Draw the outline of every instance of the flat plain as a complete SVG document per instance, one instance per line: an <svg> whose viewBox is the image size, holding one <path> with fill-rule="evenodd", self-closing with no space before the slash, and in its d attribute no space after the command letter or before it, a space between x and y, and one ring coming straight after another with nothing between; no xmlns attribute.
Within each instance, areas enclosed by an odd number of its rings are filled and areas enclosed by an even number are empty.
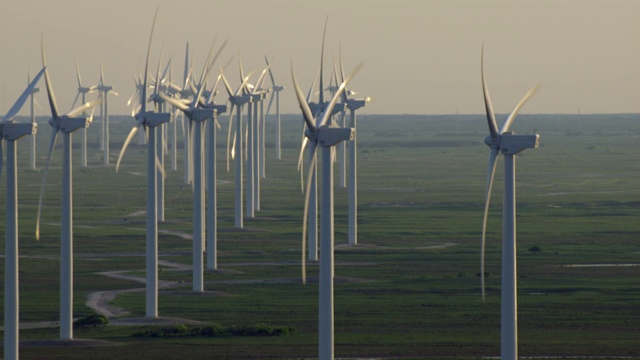
<svg viewBox="0 0 640 360"><path fill-rule="evenodd" d="M337 163L335 186L335 353L338 358L472 359L499 356L502 163L498 165L488 225L487 246L487 300L483 304L480 293L480 239L488 150L482 141L487 134L485 117L480 115L362 115L358 117L359 245L347 246L347 190L339 187ZM517 224L519 349L521 357L640 358L640 119L637 114L608 114L600 115L520 115L513 128L520 133L539 132L541 146L517 156ZM266 178L262 180L261 210L239 230L233 228L234 162L226 172L226 117L222 117L217 159L219 270L205 273L205 294L191 292L191 187L184 184L180 141L178 171L166 171L166 222L159 224L160 280L170 283L159 294L159 316L186 319L224 326L249 326L260 323L294 327L294 334L274 337L133 337L135 333L160 328L164 325L118 325L115 317L107 327L76 329L75 338L107 341L114 346L58 346L44 341L58 338L57 327L20 330L21 356L25 359L185 359L312 358L317 355L317 263L308 263L309 283L300 284L301 237L303 198L296 166L302 127L300 116L283 116L283 160L277 162L273 145L274 123L268 122ZM95 313L85 302L95 292L125 290L108 303L126 312L121 318L137 318L145 316L143 283L105 276L109 271L143 278L145 265L146 147L135 142L124 157L120 172L102 165L101 152L97 148L99 124L96 120L91 128L89 168L80 168L78 135L74 137L74 306L76 318ZM50 130L43 117L38 130L38 170L28 169L28 138L19 143L20 323L33 324L58 320L61 153L57 147L47 181L40 242L34 239L35 216ZM127 117L112 118L111 155L112 164L133 121ZM0 199L5 199L5 178L0 181Z"/></svg>

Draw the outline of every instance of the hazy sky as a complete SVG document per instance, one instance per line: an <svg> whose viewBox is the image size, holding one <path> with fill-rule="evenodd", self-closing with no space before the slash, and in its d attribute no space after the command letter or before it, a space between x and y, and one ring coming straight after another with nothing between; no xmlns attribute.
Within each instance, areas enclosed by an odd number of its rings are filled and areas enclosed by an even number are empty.
<svg viewBox="0 0 640 360"><path fill-rule="evenodd" d="M426 114L479 113L484 112L480 78L480 54L483 40L485 44L485 69L496 111L507 114L530 87L541 81L542 89L522 110L527 113L640 113L640 1L634 0L437 1L415 0L353 0L331 1L291 0L103 0L2 0L0 4L0 113L6 112L26 85L29 63L34 74L40 67L40 35L44 32L48 64L60 109L69 110L76 92L75 65L79 60L84 85L95 85L99 78L99 62L102 55L106 79L121 95L110 100L112 114L127 114L126 102L134 88L133 76L142 70L151 23L156 6L160 5L150 67L155 73L162 41L166 38L165 58L172 57L174 79L182 79L185 45L189 40L198 73L214 39L230 41L222 54L223 63L234 55L234 62L227 71L233 86L238 86L237 58L240 53L246 70L264 66L264 56L275 57L273 69L278 82L286 86L282 96L283 113L299 112L292 86L289 63L294 62L298 78L306 92L318 68L323 25L328 14L326 67L342 45L346 72L362 61L366 64L351 85L360 95L374 98L362 113ZM37 111L43 116L47 111L44 91L37 96L44 107Z"/></svg>

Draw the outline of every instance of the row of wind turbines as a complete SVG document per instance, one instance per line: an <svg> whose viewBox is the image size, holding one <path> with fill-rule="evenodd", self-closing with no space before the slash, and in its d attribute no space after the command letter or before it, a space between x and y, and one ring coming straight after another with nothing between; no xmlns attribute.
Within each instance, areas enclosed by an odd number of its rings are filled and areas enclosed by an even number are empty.
<svg viewBox="0 0 640 360"><path fill-rule="evenodd" d="M116 165L117 172L128 146L141 129L147 146L146 314L148 318L158 318L158 223L163 220L162 203L166 125L173 122L173 140L176 136L175 114L165 108L168 103L188 120L185 132L185 182L193 186L193 292L204 292L204 254L206 249L208 269L217 269L217 233L216 165L217 118L229 110L228 152L235 159L235 226L242 229L244 217L253 218L260 209L260 179L264 177L264 100L275 101L278 114L276 157L281 158L280 143L279 94L285 87L276 84L268 62L255 84L249 84L252 71L246 76L240 66L241 85L234 91L225 75L223 65L211 90L207 90L207 80L226 44L211 48L198 81L190 81L193 70L185 64L185 75L182 87L163 81L160 58L150 99L154 104L154 110L147 110L150 53L158 10L156 10L149 39L144 74L136 82L134 110L135 124L123 143ZM333 168L337 150L349 142L349 244L357 243L356 110L366 105L369 99L354 99L346 87L364 65L360 64L345 77L340 53L340 69L334 68L330 99L324 99L324 47L327 23L325 22L322 44L319 78L318 102L311 102L316 80L307 95L302 92L291 63L291 74L295 93L304 122L299 164L302 177L304 152L308 146L308 164L306 181L302 183L305 196L302 238L302 283L306 282L305 261L318 261L318 246L320 250L319 319L319 359L334 359L333 281L334 277ZM18 316L17 179L15 141L26 135L36 135L37 123L14 123L13 119L28 98L37 91L36 84L44 76L52 117L49 121L52 133L39 201L36 234L38 239L41 210L48 169L59 131L63 134L63 166L62 197L60 338L73 340L73 223L71 142L73 132L83 128L84 135L93 118L94 107L101 103L105 165L109 165L108 95L115 94L113 87L105 85L103 70L98 87L83 87L78 67L78 91L74 105L80 97L83 105L61 116L46 66L43 40L42 49L42 68L0 123L2 139L7 141L7 227L5 285L5 359L18 359ZM484 141L490 148L481 248L481 274L484 275L484 248L487 218L498 153L505 157L505 192L503 208L502 344L501 351L503 359L517 359L517 314L515 252L515 155L524 150L539 146L539 134L517 135L509 130L519 110L538 88L531 89L517 105L499 130L497 125L481 61L482 84L490 135ZM317 151L321 147L322 167L319 240L317 222ZM216 87L222 81L231 107L215 103ZM97 89L101 94L98 99L85 103L85 94ZM268 73L272 88L262 87ZM86 143L83 142L83 165L86 165ZM346 111L350 113L350 123L345 127ZM347 183L342 169L340 176L342 185ZM342 147L341 159L346 158L346 149ZM243 126L243 112L246 108L247 119ZM91 116L78 116L91 110ZM484 301L484 277L482 277L482 292ZM236 118L233 137L233 114ZM242 173L246 160L247 174ZM248 188L242 189L244 178Z"/></svg>

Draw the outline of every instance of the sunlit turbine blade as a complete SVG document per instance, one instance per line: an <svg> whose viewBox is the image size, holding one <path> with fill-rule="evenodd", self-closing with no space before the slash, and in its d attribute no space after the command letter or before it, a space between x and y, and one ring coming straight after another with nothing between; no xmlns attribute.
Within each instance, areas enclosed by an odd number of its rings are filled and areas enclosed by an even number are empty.
<svg viewBox="0 0 640 360"><path fill-rule="evenodd" d="M233 122L233 112L235 107L233 102L232 104L231 102L231 108L229 114L228 134L227 139L227 154L226 158L227 172L229 172L230 166L230 157L232 157L235 155L234 152L235 151L234 146L230 147L231 141L231 137Z"/></svg>
<svg viewBox="0 0 640 360"><path fill-rule="evenodd" d="M341 84L337 90L329 104L325 108L322 116L318 123L318 126L322 126L325 125L332 112L335 105L348 84L359 71L363 66L362 61L352 72Z"/></svg>
<svg viewBox="0 0 640 360"><path fill-rule="evenodd" d="M119 154L116 165L116 172L120 171L119 170L119 166L123 156L129 144L135 136L143 122L141 118L137 123L131 130L127 137Z"/></svg>
<svg viewBox="0 0 640 360"><path fill-rule="evenodd" d="M539 88L540 88L541 84L537 84L528 91L523 97L508 117L500 131L500 134L504 133L504 132L509 130L514 120L522 106L536 93Z"/></svg>
<svg viewBox="0 0 640 360"><path fill-rule="evenodd" d="M293 63L291 65L291 72L295 91L299 104L301 110L305 121L310 132L316 132L316 127L314 123L313 116L310 108L299 86L295 75Z"/></svg>
<svg viewBox="0 0 640 360"><path fill-rule="evenodd" d="M96 106L101 103L101 99L97 99L88 102L72 110L66 114L65 115L69 117L74 117L82 113L82 112L92 108Z"/></svg>
<svg viewBox="0 0 640 360"><path fill-rule="evenodd" d="M48 70L46 70L46 59L44 49L44 35L42 35L41 42L41 51L43 68L45 68L45 80L48 97L52 115L53 118L58 118L59 116L57 105L55 97L49 76Z"/></svg>
<svg viewBox="0 0 640 360"><path fill-rule="evenodd" d="M486 232L488 213L494 178L496 169L498 150L497 148L491 148L487 174L487 180L485 196L485 201L482 230L481 241L481 269L480 273L481 281L482 297L483 303L485 300L485 254Z"/></svg>
<svg viewBox="0 0 640 360"><path fill-rule="evenodd" d="M483 88L483 92L486 112L491 139L497 139L500 133L498 133L498 129L493 108L490 97L487 83L485 79L484 69L483 62L483 56L484 46L483 44L481 59L481 75Z"/></svg>

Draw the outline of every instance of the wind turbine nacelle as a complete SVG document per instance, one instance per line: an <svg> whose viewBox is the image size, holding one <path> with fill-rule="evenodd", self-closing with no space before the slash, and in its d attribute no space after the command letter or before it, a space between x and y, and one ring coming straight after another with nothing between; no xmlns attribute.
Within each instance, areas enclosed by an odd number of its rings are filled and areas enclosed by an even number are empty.
<svg viewBox="0 0 640 360"><path fill-rule="evenodd" d="M284 90L285 86L276 85L274 86L273 87L273 91L274 91L278 92Z"/></svg>
<svg viewBox="0 0 640 360"><path fill-rule="evenodd" d="M161 113L151 112L147 112L144 114L145 124L149 127L156 127L164 123L168 123L171 122L172 118L172 114L170 113Z"/></svg>
<svg viewBox="0 0 640 360"><path fill-rule="evenodd" d="M2 124L0 130L2 136L5 140L14 141L19 139L27 135L31 135L36 134L37 128L37 124L33 123L9 123Z"/></svg>
<svg viewBox="0 0 640 360"><path fill-rule="evenodd" d="M211 108L196 108L192 110L191 111L190 118L194 121L201 122L213 118L215 110Z"/></svg>
<svg viewBox="0 0 640 360"><path fill-rule="evenodd" d="M247 103L251 101L251 97L247 95L244 95L240 96L231 96L228 100L237 106L242 106Z"/></svg>
<svg viewBox="0 0 640 360"><path fill-rule="evenodd" d="M335 145L340 142L345 141L350 141L354 139L355 135L355 128L332 128L324 126L319 128L318 129L318 144L325 147L330 147Z"/></svg>
<svg viewBox="0 0 640 360"><path fill-rule="evenodd" d="M539 146L540 137L539 134L516 135L512 133L502 133L500 141L500 149L503 154L508 155L514 155L519 153L526 149L535 148Z"/></svg>
<svg viewBox="0 0 640 360"><path fill-rule="evenodd" d="M88 118L82 117L68 117L64 116L59 119L59 129L64 133L71 133L79 129L88 128L90 123Z"/></svg>
<svg viewBox="0 0 640 360"><path fill-rule="evenodd" d="M264 98L264 94L262 93L254 93L247 96L251 97L251 102L257 102L263 99Z"/></svg>
<svg viewBox="0 0 640 360"><path fill-rule="evenodd" d="M368 99L349 99L347 105L350 110L356 110L365 106L368 101Z"/></svg>
<svg viewBox="0 0 640 360"><path fill-rule="evenodd" d="M211 103L207 105L206 108L215 110L216 115L218 115L226 112L227 110L227 105L219 105Z"/></svg>

